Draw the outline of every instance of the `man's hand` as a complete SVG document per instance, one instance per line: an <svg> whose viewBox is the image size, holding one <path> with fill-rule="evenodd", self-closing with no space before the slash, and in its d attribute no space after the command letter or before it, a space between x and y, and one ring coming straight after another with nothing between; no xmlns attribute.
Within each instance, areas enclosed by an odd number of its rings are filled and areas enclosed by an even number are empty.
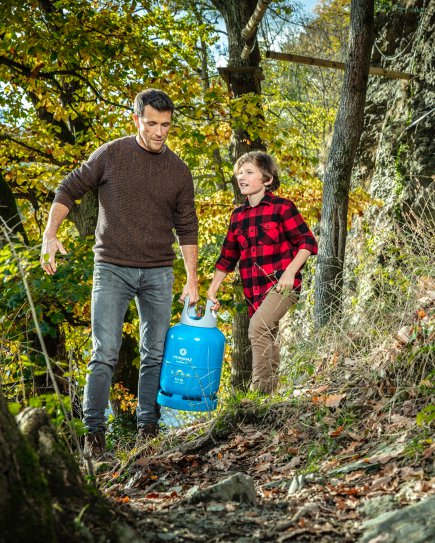
<svg viewBox="0 0 435 543"><path fill-rule="evenodd" d="M42 267L47 274L52 275L56 272L57 268L55 260L55 256L58 251L62 254L66 255L67 253L62 244L56 237L46 237L44 236L42 245L40 261Z"/></svg>
<svg viewBox="0 0 435 543"><path fill-rule="evenodd" d="M67 254L62 244L58 239L56 235L60 226L69 213L69 208L63 204L55 202L51 207L47 224L43 236L40 261L42 267L47 274L52 275L56 272L57 268L55 260L55 256L58 250L62 254Z"/></svg>
<svg viewBox="0 0 435 543"><path fill-rule="evenodd" d="M189 307L195 305L199 300L199 295L197 273L198 247L197 245L181 245L181 250L183 257L187 277L187 281L180 297L180 302L184 303L186 296L189 296Z"/></svg>
<svg viewBox="0 0 435 543"><path fill-rule="evenodd" d="M199 294L198 285L197 281L192 280L187 283L184 287L182 293L180 297L180 302L184 303L186 296L189 296L189 307L195 305L199 300Z"/></svg>

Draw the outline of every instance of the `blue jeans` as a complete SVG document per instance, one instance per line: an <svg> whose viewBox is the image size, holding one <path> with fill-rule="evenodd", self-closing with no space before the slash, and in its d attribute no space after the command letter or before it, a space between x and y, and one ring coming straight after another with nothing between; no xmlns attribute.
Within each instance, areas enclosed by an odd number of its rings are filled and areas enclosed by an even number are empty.
<svg viewBox="0 0 435 543"><path fill-rule="evenodd" d="M172 301L173 271L171 267L147 268L134 268L99 262L95 263L92 296L92 335L93 349L85 387L83 404L84 422L89 432L94 432L106 429L105 411L108 405L112 377L121 346L124 318L130 301L135 298L140 321L140 363L138 391L137 421L139 426L149 423L156 423L160 416L160 409L156 402L159 384L165 337L170 322Z"/></svg>

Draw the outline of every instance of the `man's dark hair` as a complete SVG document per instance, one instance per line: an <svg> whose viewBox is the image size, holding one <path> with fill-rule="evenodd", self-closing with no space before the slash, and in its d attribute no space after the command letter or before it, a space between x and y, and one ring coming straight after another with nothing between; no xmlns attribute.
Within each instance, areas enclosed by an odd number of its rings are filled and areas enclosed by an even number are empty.
<svg viewBox="0 0 435 543"><path fill-rule="evenodd" d="M172 115L174 109L174 105L172 101L167 94L160 90L156 89L149 89L142 91L136 95L134 103L134 112L138 117L142 117L144 110L145 106L149 105L155 109L159 111L170 111Z"/></svg>

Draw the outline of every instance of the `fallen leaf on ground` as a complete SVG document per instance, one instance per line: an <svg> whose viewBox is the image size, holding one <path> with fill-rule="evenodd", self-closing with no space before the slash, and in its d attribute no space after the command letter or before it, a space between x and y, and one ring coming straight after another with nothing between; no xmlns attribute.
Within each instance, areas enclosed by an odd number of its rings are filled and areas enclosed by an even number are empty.
<svg viewBox="0 0 435 543"><path fill-rule="evenodd" d="M271 463L269 462L260 462L260 463L256 465L254 469L255 469L256 472L263 472L269 470L271 467Z"/></svg>
<svg viewBox="0 0 435 543"><path fill-rule="evenodd" d="M405 345L409 343L411 339L412 330L412 326L403 326L395 335L396 339L398 339L401 343Z"/></svg>
<svg viewBox="0 0 435 543"><path fill-rule="evenodd" d="M291 459L288 463L281 467L276 469L275 471L279 473L284 473L284 472L292 470L301 463L301 457L299 456L295 456L295 457Z"/></svg>
<svg viewBox="0 0 435 543"><path fill-rule="evenodd" d="M324 385L312 390L311 392L314 394L320 394L322 392L326 391L329 387L328 385Z"/></svg>
<svg viewBox="0 0 435 543"><path fill-rule="evenodd" d="M345 394L339 395L341 394L332 394L334 395L329 395L313 396L312 398L312 402L316 404L324 405L327 407L338 407L341 401L345 396Z"/></svg>
<svg viewBox="0 0 435 543"><path fill-rule="evenodd" d="M338 437L343 432L344 428L344 426L340 425L342 426L337 427L334 431L330 432L329 436L332 437Z"/></svg>

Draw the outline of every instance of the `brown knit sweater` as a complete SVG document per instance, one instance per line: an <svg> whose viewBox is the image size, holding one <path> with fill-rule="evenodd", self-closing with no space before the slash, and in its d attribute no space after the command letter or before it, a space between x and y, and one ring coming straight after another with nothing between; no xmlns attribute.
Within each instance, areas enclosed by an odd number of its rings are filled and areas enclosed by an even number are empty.
<svg viewBox="0 0 435 543"><path fill-rule="evenodd" d="M66 177L58 187L54 201L61 203L69 208L88 191L98 189L99 207L98 220L95 233L96 241L94 246L95 260L132 267L150 267L171 266L175 257L172 245L175 239L174 228L180 245L197 245L198 223L194 205L194 191L191 173L185 163L166 146L161 154L151 153L140 147L133 135L104 144L91 155L88 160Z"/></svg>

